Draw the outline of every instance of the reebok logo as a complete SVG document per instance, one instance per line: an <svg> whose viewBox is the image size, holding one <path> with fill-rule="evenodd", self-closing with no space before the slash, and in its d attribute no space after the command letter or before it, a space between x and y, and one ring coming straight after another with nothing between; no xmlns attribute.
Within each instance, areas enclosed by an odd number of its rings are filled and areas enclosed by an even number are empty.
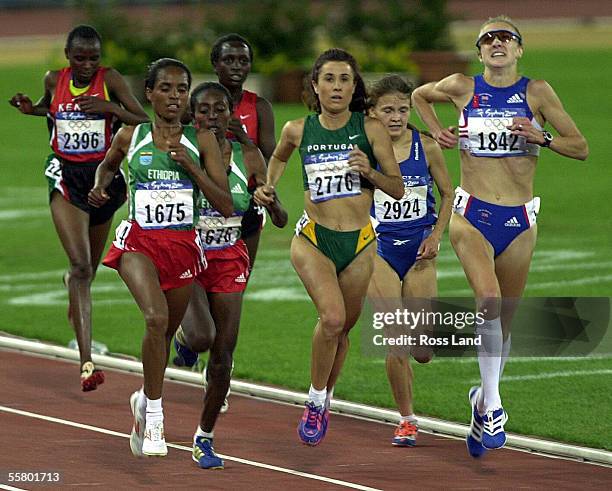
<svg viewBox="0 0 612 491"><path fill-rule="evenodd" d="M179 279L186 279L193 278L193 274L190 269L188 269L179 276Z"/></svg>
<svg viewBox="0 0 612 491"><path fill-rule="evenodd" d="M231 193L234 194L244 194L244 192L242 188L239 183L236 183L231 190Z"/></svg>
<svg viewBox="0 0 612 491"><path fill-rule="evenodd" d="M353 140L359 136L361 135L357 134L356 135L352 135L348 137L350 139L348 140Z"/></svg>
<svg viewBox="0 0 612 491"><path fill-rule="evenodd" d="M516 93L509 98L508 98L506 102L509 103L521 103L523 102L523 98L517 93Z"/></svg>
<svg viewBox="0 0 612 491"><path fill-rule="evenodd" d="M246 283L247 281L247 280L244 273L242 273L237 277L236 277L234 281L237 283Z"/></svg>
<svg viewBox="0 0 612 491"><path fill-rule="evenodd" d="M403 240L395 239L394 238L393 245L394 246L401 246L406 244L406 243L410 242L410 239Z"/></svg>
<svg viewBox="0 0 612 491"><path fill-rule="evenodd" d="M513 217L506 221L504 225L506 227L521 227L521 225L515 216L513 216Z"/></svg>

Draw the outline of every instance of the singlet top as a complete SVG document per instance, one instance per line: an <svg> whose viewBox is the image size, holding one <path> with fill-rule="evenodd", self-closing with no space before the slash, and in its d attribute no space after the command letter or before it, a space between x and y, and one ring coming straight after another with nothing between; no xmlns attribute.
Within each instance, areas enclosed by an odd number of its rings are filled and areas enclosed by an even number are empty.
<svg viewBox="0 0 612 491"><path fill-rule="evenodd" d="M257 101L257 94L251 91L243 90L240 102L234 107L233 116L239 120L245 132L253 143L257 146L259 145L258 132L258 118L256 105ZM228 138L233 139L235 138L233 134L228 133Z"/></svg>
<svg viewBox="0 0 612 491"><path fill-rule="evenodd" d="M506 127L512 124L513 117L528 117L535 128L543 129L535 119L527 103L527 85L529 81L528 77L523 77L514 84L507 87L494 87L486 83L482 75L476 75L474 79L474 92L471 102L466 105L460 115L459 124L459 146L461 150L468 150L474 156L483 157L539 156L540 147L536 144L527 143L525 137L514 135Z"/></svg>
<svg viewBox="0 0 612 491"><path fill-rule="evenodd" d="M328 130L319 123L319 114L312 114L306 117L304 125L303 136L299 148L302 164L304 190L310 190L310 198L313 203L359 195L362 188L373 189L373 184L358 173L349 169L348 160L349 154L356 144L367 155L372 168L376 168L378 164L375 158L365 131L365 114L357 112L353 112L345 126L335 130Z"/></svg>
<svg viewBox="0 0 612 491"><path fill-rule="evenodd" d="M165 229L186 230L193 229L197 221L197 207L200 195L199 189L188 172L169 157L168 153L160 150L153 144L152 123L142 123L135 127L127 156L129 175L129 218L136 221L142 229ZM179 142L188 148L189 155L199 164L200 158L195 127L185 126Z"/></svg>
<svg viewBox="0 0 612 491"><path fill-rule="evenodd" d="M435 198L433 192L433 180L430 174L425 153L418 130L413 129L410 156L399 164L404 186L404 196L398 200L394 199L383 191L377 188L374 193L374 201L370 210L376 233L394 233L435 224L437 220L435 209Z"/></svg>
<svg viewBox="0 0 612 491"><path fill-rule="evenodd" d="M208 250L224 249L234 245L241 237L241 225L244 212L248 209L251 196L248 191L248 185L247 172L241 145L236 142L232 142L232 152L228 174L228 181L234 208L232 216L225 218L203 197L199 213L199 219L197 227L200 231L203 247Z"/></svg>
<svg viewBox="0 0 612 491"><path fill-rule="evenodd" d="M87 113L81 112L79 105L73 101L76 97L84 95L96 97L108 101L110 99L104 79L107 68L99 67L93 76L89 85L83 88L74 87L72 77L72 70L69 66L59 71L55 92L50 105L48 115L50 123L50 144L55 154L65 160L76 163L102 161L109 147L114 133L113 127L115 119L111 113Z"/></svg>

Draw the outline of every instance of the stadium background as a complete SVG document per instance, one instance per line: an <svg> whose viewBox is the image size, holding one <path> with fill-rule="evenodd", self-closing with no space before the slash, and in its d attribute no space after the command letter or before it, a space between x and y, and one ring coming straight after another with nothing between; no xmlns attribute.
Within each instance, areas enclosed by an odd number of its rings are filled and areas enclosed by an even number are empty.
<svg viewBox="0 0 612 491"><path fill-rule="evenodd" d="M572 161L546 151L541 156L536 181L536 193L542 197L538 245L527 289L529 296L610 296L612 291L611 222L607 209L609 182L606 147L611 106L608 86L611 75L608 61L612 54L612 6L611 2L507 1L448 1L449 11L464 18L449 25L456 48L472 58L468 73L477 73L479 67L472 48L473 38L482 20L502 12L514 17L523 33L526 51L519 67L527 76L548 79L589 141L591 153L587 163ZM0 252L0 331L65 344L73 337L65 317L66 295L60 280L67 263L50 221L42 172L42 163L48 151L44 119L24 117L6 104L0 106L0 132L2 139L0 198L0 223L3 231ZM236 353L235 377L303 390L307 389L311 336L316 314L290 265L288 255L291 227L281 231L269 227L265 230L255 271L245 301L240 341ZM612 406L610 387L612 364L604 346L598 355L587 359L511 359L501 386L511 417L508 430L611 449L611 429L601 416ZM20 90L36 98L41 95L43 72L61 62L61 48L69 28L83 19L82 13L47 3L49 7L32 9L20 8L29 2L0 2L0 92L5 101ZM143 320L124 286L112 271L101 269L94 285L94 337L114 352L139 356ZM415 368L415 412L460 422L468 420L464 394L478 375L477 363L444 359ZM393 407L382 360L362 357L359 333L355 332L346 368L336 390L337 397L385 407ZM439 262L439 289L442 296L470 296L459 265L445 237ZM298 163L294 157L278 193L289 209L292 222L298 218L302 201ZM301 104L274 104L278 132L285 121L305 114ZM169 1L163 8L168 19L179 18L203 5L192 3L182 8ZM157 10L147 5L125 8L126 15L153 22ZM458 176L457 152L444 153L455 184ZM202 8L211 13L221 2L205 2ZM448 110L441 114L450 125L454 117ZM224 8L234 7L240 2L223 2ZM323 2L312 2L313 8L324 9ZM568 410L573 424L568 425Z"/></svg>

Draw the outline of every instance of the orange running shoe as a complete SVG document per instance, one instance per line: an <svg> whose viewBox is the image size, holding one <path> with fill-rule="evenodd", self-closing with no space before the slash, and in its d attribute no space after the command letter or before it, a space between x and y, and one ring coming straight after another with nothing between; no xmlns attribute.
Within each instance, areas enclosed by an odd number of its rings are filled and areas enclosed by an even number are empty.
<svg viewBox="0 0 612 491"><path fill-rule="evenodd" d="M82 391L86 392L94 390L105 381L105 376L103 371L96 369L93 363L90 361L85 363L84 363L81 369L81 376L80 374Z"/></svg>
<svg viewBox="0 0 612 491"><path fill-rule="evenodd" d="M394 436L392 443L395 446L415 446L418 429L417 425L412 423L408 421L401 421L395 431Z"/></svg>

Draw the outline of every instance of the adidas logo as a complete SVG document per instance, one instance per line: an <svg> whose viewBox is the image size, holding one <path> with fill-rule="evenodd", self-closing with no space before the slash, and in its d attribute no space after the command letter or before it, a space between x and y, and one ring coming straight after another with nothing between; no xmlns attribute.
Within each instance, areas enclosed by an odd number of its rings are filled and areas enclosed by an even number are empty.
<svg viewBox="0 0 612 491"><path fill-rule="evenodd" d="M186 279L193 278L193 275L190 269L188 269L179 276L179 279Z"/></svg>
<svg viewBox="0 0 612 491"><path fill-rule="evenodd" d="M231 188L231 193L236 194L244 194L244 192L242 188L239 183L236 183L232 189Z"/></svg>
<svg viewBox="0 0 612 491"><path fill-rule="evenodd" d="M237 277L235 278L235 282L238 283L246 283L247 281L247 280L244 273L242 273Z"/></svg>
<svg viewBox="0 0 612 491"><path fill-rule="evenodd" d="M504 225L506 227L521 227L521 225L515 216L513 216L513 217L506 221Z"/></svg>
<svg viewBox="0 0 612 491"><path fill-rule="evenodd" d="M517 93L516 93L509 98L508 98L506 102L509 103L521 103L523 102L523 98Z"/></svg>

